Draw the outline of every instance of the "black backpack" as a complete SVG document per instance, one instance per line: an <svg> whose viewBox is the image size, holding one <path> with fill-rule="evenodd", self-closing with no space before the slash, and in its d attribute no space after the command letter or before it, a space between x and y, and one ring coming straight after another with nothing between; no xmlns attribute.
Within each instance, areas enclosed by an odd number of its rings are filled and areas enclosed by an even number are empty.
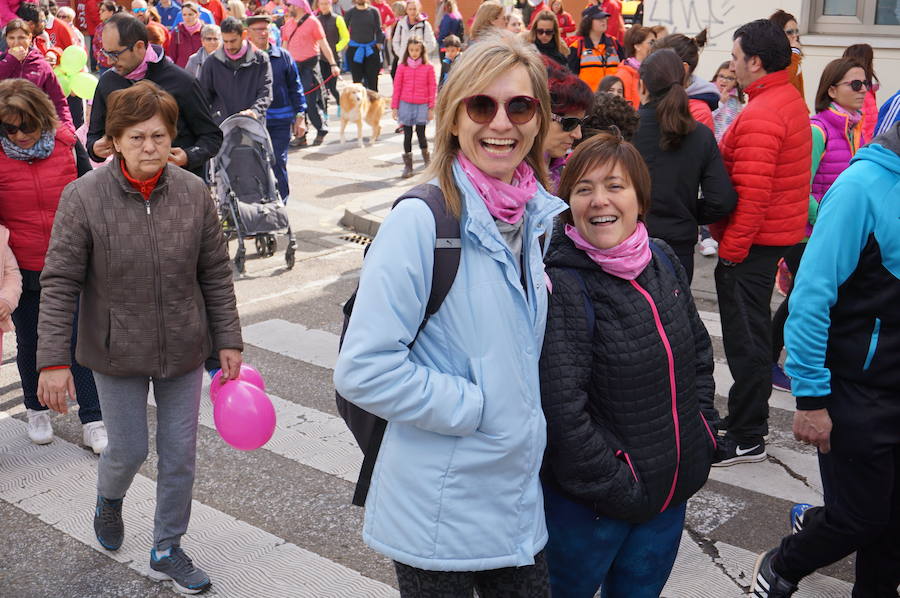
<svg viewBox="0 0 900 598"><path fill-rule="evenodd" d="M434 216L436 233L432 285L424 317L413 340L408 346L411 350L418 335L425 327L431 315L437 312L447 295L455 279L460 262L461 248L459 220L447 211L443 193L436 185L422 184L411 189L396 200L392 208L405 199L417 198L426 203ZM364 459L352 501L353 505L364 506L371 480L373 470L387 424L386 420L366 411L347 400L335 392L338 411L353 434L364 455ZM339 346L342 346L357 294L358 288L343 306L344 321Z"/></svg>

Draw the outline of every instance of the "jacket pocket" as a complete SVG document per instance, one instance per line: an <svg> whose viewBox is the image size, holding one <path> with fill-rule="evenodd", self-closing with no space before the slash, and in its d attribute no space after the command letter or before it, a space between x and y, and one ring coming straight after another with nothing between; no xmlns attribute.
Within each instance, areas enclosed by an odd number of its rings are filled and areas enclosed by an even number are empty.
<svg viewBox="0 0 900 598"><path fill-rule="evenodd" d="M633 478L636 483L639 483L639 479L630 457L628 453L620 449L616 451L615 456L622 461L627 464L631 472Z"/></svg>
<svg viewBox="0 0 900 598"><path fill-rule="evenodd" d="M703 426L706 431L707 439L709 440L710 452L712 454L714 454L717 448L717 443L715 435L701 412L699 415L701 422Z"/></svg>
<svg viewBox="0 0 900 598"><path fill-rule="evenodd" d="M869 369L875 356L877 348L880 333L881 323L880 318L875 318L869 346L863 368L864 372Z"/></svg>
<svg viewBox="0 0 900 598"><path fill-rule="evenodd" d="M146 367L146 371L152 371L153 365L157 360L159 344L156 313L152 313L156 307L152 305L131 307L112 304L109 309L108 358L110 365L131 372Z"/></svg>

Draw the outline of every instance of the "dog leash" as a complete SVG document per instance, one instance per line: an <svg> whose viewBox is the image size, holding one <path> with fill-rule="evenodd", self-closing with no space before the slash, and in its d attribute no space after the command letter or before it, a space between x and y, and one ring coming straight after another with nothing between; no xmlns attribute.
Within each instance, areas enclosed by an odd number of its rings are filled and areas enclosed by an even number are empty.
<svg viewBox="0 0 900 598"><path fill-rule="evenodd" d="M319 89L325 84L336 77L332 74L318 85L310 90L304 92L304 96L308 95L313 92Z"/></svg>

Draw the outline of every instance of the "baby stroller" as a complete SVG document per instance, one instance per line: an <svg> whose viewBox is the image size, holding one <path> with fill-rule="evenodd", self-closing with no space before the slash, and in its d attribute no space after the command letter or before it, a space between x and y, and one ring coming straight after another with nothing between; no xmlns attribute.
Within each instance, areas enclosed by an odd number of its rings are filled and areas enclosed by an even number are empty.
<svg viewBox="0 0 900 598"><path fill-rule="evenodd" d="M288 270L294 267L296 242L291 230L284 202L278 191L273 171L274 155L269 136L264 124L251 116L236 114L224 120L220 125L224 138L221 148L214 160L214 176L216 195L224 229L229 240L237 236L239 246L233 261L239 273L245 272L245 239L254 238L258 255L265 257L273 256L277 248L276 233L286 233L288 243L285 253L285 260Z"/></svg>

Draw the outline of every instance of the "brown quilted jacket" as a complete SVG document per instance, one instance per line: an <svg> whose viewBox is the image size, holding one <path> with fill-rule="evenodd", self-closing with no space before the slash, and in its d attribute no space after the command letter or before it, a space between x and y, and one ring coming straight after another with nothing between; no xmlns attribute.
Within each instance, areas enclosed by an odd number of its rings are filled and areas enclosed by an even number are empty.
<svg viewBox="0 0 900 598"><path fill-rule="evenodd" d="M62 193L41 278L42 292L38 330L37 368L70 364L71 317L81 292L76 358L80 364L105 375L173 378L197 368L213 350L243 348L230 264L217 211L203 180L180 168L168 164L148 202L124 179L118 159L69 184Z"/></svg>

